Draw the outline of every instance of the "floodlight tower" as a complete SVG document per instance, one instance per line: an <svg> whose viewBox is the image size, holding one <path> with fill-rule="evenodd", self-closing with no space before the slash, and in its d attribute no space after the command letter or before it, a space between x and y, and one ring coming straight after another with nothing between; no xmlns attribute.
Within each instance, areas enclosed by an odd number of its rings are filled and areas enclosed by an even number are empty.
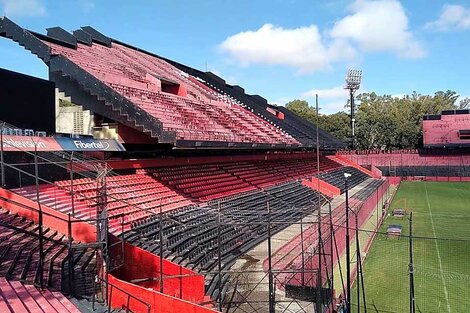
<svg viewBox="0 0 470 313"><path fill-rule="evenodd" d="M360 87L362 76L362 70L357 70L349 69L346 76L345 83L346 81L345 89L349 90L350 96L350 108L351 130L351 149L354 150L355 148L355 111L354 94Z"/></svg>

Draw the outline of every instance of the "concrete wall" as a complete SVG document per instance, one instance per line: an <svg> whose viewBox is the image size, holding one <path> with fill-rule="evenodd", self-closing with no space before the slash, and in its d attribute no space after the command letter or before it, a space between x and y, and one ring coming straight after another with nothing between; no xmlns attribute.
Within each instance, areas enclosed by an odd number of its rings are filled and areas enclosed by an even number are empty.
<svg viewBox="0 0 470 313"><path fill-rule="evenodd" d="M72 134L89 135L93 135L94 120L92 112L88 110L83 110L83 107L78 105L72 106L60 106L61 100L65 100L71 102L70 97L66 97L62 92L59 92L56 88L56 99L55 103L56 111L56 132L61 133Z"/></svg>

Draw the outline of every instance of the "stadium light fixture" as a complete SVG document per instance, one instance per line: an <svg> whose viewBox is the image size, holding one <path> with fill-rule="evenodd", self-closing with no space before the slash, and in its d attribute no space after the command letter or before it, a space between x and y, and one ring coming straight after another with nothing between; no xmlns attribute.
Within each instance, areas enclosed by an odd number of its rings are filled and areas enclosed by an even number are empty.
<svg viewBox="0 0 470 313"><path fill-rule="evenodd" d="M346 84L345 88L349 90L353 90L355 91L359 89L360 87L361 82L362 78L362 70L357 70L349 69L346 76Z"/></svg>
<svg viewBox="0 0 470 313"><path fill-rule="evenodd" d="M355 113L354 94L360 87L362 80L362 70L357 70L349 69L347 72L345 82L346 80L345 89L349 90L350 96L350 102L351 136L351 149L354 150L355 146L355 119L354 115Z"/></svg>

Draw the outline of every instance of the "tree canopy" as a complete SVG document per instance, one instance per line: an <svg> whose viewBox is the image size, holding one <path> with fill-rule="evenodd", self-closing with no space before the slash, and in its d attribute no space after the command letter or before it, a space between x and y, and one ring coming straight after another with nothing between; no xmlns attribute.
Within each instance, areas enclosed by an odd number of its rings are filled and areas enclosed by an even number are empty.
<svg viewBox="0 0 470 313"><path fill-rule="evenodd" d="M459 96L456 92L449 90L447 91L439 91L432 95L425 95L414 92L411 94L400 97L393 97L389 95L378 95L374 93L362 93L356 97L357 108L356 113L356 149L410 149L419 148L421 144L423 116L427 114L438 114L443 110L465 108L470 107L470 99L466 98L458 102ZM318 117L319 127L329 132L345 142L350 142L351 132L349 115L343 112L327 115L321 113L321 109ZM313 123L317 122L316 110L306 100L293 100L285 105L289 110Z"/></svg>

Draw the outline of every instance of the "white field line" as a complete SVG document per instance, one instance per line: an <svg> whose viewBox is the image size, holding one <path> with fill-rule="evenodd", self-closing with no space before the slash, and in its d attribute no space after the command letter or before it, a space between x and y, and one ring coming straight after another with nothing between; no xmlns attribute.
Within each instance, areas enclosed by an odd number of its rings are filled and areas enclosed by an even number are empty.
<svg viewBox="0 0 470 313"><path fill-rule="evenodd" d="M428 193L426 185L426 182L424 182L426 196L427 204L428 207L431 220L431 224L435 241L438 259L440 270L441 277L444 289L445 297L447 305L447 312L451 313L450 300L449 302L448 292L444 277L444 274L442 266L442 262L438 245L433 218L429 200Z"/></svg>

